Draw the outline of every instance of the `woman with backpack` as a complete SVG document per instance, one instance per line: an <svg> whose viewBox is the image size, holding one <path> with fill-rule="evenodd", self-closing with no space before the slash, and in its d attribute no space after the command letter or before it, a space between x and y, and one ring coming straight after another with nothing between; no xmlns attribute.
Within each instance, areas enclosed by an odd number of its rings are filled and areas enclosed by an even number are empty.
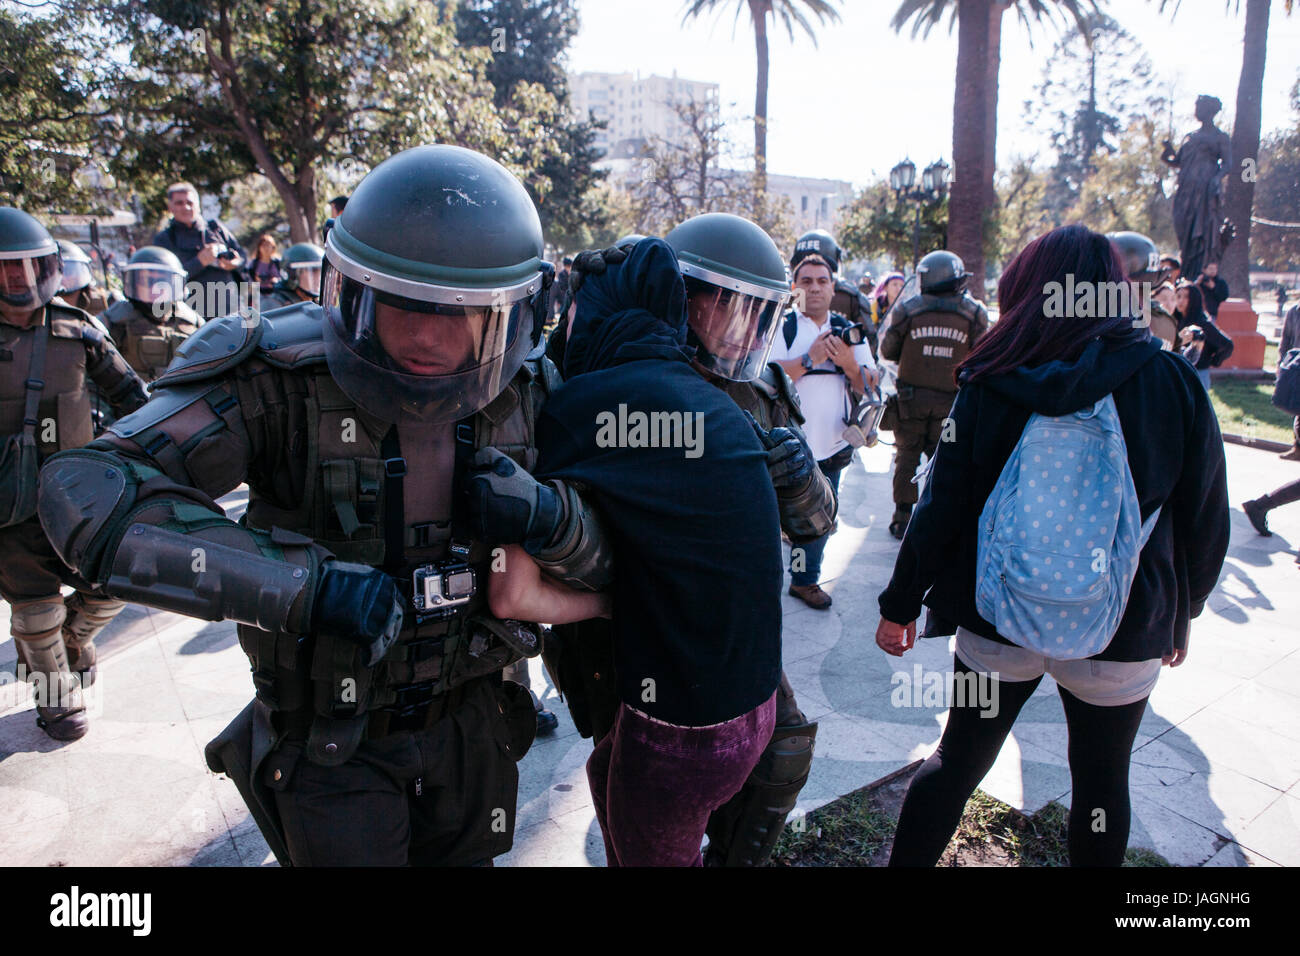
<svg viewBox="0 0 1300 956"><path fill-rule="evenodd" d="M1056 229L1030 243L1005 270L999 284L1001 319L959 366L949 439L940 443L923 493L903 539L890 583L881 595L877 645L897 657L914 645L921 606L957 624L955 680L985 682L979 694L955 694L938 748L916 773L902 807L890 864L935 865L960 821L965 802L993 764L1020 709L1049 672L1058 684L1067 720L1072 788L1068 846L1072 865L1120 865L1131 824L1127 774L1133 741L1162 664L1178 666L1187 656L1189 623L1214 589L1228 545L1229 515L1223 447L1209 399L1189 364L1153 342L1136 306L1119 314L1055 307L1070 275L1076 292L1091 282L1098 293L1126 280L1120 260L1106 237L1078 225Z"/></svg>

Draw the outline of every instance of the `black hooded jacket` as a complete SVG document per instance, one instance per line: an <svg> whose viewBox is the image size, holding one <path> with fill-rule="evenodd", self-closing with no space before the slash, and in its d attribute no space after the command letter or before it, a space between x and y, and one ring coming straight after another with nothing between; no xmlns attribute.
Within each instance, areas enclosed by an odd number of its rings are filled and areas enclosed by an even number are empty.
<svg viewBox="0 0 1300 956"><path fill-rule="evenodd" d="M626 261L584 281L563 354L564 383L546 403L537 422L538 477L572 480L590 490L609 527L617 566L612 623L620 698L630 706L668 723L689 726L713 725L750 712L770 698L779 683L782 567L778 510L761 443L735 402L695 372L684 349L685 290L672 249L658 239L639 242ZM637 430L635 422L675 413L692 424L695 447L647 447L652 437L669 438L660 427Z"/></svg>
<svg viewBox="0 0 1300 956"><path fill-rule="evenodd" d="M1158 658L1186 645L1190 617L1198 616L1217 581L1229 542L1229 515L1224 454L1218 424L1207 395L1188 362L1148 339L1133 344L1098 338L1073 363L1053 362L963 384L952 409L951 441L940 442L928 482L904 538L889 585L879 598L882 617L899 624L917 619L923 602L939 616L990 639L1009 644L976 612L975 589L978 518L1032 411L1054 417L1074 412L1113 392L1143 519L1162 506L1150 540L1142 552L1126 611L1114 638L1097 659L1135 661Z"/></svg>

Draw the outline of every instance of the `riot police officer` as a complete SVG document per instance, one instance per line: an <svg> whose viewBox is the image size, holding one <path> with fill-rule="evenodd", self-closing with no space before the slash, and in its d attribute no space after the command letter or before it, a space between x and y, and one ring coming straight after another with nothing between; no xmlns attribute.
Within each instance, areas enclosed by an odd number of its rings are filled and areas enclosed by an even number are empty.
<svg viewBox="0 0 1300 956"><path fill-rule="evenodd" d="M272 291L261 298L261 309L265 311L302 302L319 302L321 275L324 252L320 247L310 243L297 243L287 249L282 260L282 267L285 271L285 277L276 284Z"/></svg>
<svg viewBox="0 0 1300 956"><path fill-rule="evenodd" d="M116 595L210 619L233 619L252 666L257 699L207 748L209 767L230 773L277 857L292 864L466 864L486 861L512 846L519 760L532 742L536 719L524 689L500 678L504 666L539 651L537 629L492 617L484 595L494 555L482 540L466 535L456 488L478 452L526 468L534 463L533 418L557 376L545 359L528 357L545 317L548 277L537 210L517 178L482 154L452 146L423 146L399 153L368 173L327 239L322 303L211 321L182 346L145 407L87 449L54 458L45 467L40 516L64 559ZM572 488L555 482L546 505L515 515L527 528L531 553L557 576L600 588L602 568L596 521ZM244 481L250 483L250 506L239 524L227 520L211 500Z"/></svg>
<svg viewBox="0 0 1300 956"><path fill-rule="evenodd" d="M135 371L148 383L157 379L169 365L179 346L203 325L203 318L184 301L185 272L178 258L171 252L158 246L145 246L133 253L123 271L125 299L110 306L104 314L104 320L120 352Z"/></svg>
<svg viewBox="0 0 1300 956"><path fill-rule="evenodd" d="M880 357L898 363L896 399L892 400L896 453L893 481L894 512L888 529L895 538L902 538L918 495L913 479L922 453L933 457L956 392L954 371L988 327L988 317L984 305L964 291L968 274L960 257L944 249L927 254L918 264L919 294L900 296L883 323L880 334Z"/></svg>
<svg viewBox="0 0 1300 956"><path fill-rule="evenodd" d="M90 257L77 244L60 238L57 242L61 258L63 275L59 296L64 302L93 316L99 316L112 304L123 299L116 291L94 286Z"/></svg>
<svg viewBox="0 0 1300 956"><path fill-rule="evenodd" d="M862 325L874 357L877 353L877 329L870 320L871 306L869 295L857 286L840 276L843 252L832 235L824 230L814 230L799 236L790 260L790 269L792 274L799 262L808 255L818 255L831 267L834 285L830 309L846 318L850 324Z"/></svg>
<svg viewBox="0 0 1300 956"><path fill-rule="evenodd" d="M1170 270L1162 259L1154 242L1145 235L1130 230L1106 234L1118 251L1132 290L1134 311L1143 311L1144 317L1149 316L1151 334L1161 342L1164 349L1172 351L1176 346L1178 323L1174 315L1155 298L1152 291L1169 276Z"/></svg>
<svg viewBox="0 0 1300 956"><path fill-rule="evenodd" d="M54 298L61 283L60 249L38 221L16 208L0 208L0 433L4 443L0 451L0 596L11 604L11 630L22 666L36 688L37 724L56 741L82 737L89 727L80 688L94 681L96 666L95 636L125 605L110 599L68 571L50 545L36 517L38 463L58 450L78 448L92 439L88 376L119 412L127 412L144 404L145 388L89 315ZM59 590L64 583L75 588L65 601Z"/></svg>
<svg viewBox="0 0 1300 956"><path fill-rule="evenodd" d="M695 348L695 368L753 416L769 454L769 469L775 486L782 530L795 546L830 532L839 503L830 483L820 469L800 430L803 420L795 387L781 366L768 362L769 352L782 323L789 287L780 253L767 233L751 221L721 212L696 216L673 229L664 239L676 252L687 289L688 345ZM773 737L742 790L710 817L708 865L757 866L769 857L811 769L817 725L802 714L789 681L782 672Z"/></svg>

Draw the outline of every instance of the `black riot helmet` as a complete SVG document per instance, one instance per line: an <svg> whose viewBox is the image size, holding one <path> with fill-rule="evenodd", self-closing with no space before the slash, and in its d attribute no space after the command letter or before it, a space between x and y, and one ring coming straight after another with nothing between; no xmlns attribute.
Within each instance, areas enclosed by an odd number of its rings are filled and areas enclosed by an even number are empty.
<svg viewBox="0 0 1300 956"><path fill-rule="evenodd" d="M519 181L498 162L471 150L445 144L409 148L375 167L356 188L327 238L321 303L326 315L324 332L329 370L345 394L359 406L385 421L430 424L458 421L480 410L506 387L541 334L552 270L543 258L542 230L536 207Z"/></svg>
<svg viewBox="0 0 1300 956"><path fill-rule="evenodd" d="M284 285L291 290L300 290L315 298L319 298L321 274L324 252L322 248L311 243L298 243L291 246L286 250L282 260L282 266L286 274Z"/></svg>
<svg viewBox="0 0 1300 956"><path fill-rule="evenodd" d="M62 273L58 246L45 228L29 214L13 207L0 207L0 314L17 319L23 317L48 303L59 291Z"/></svg>
<svg viewBox="0 0 1300 956"><path fill-rule="evenodd" d="M790 261L790 268L792 273L802 259L809 255L818 255L831 266L832 277L839 272L842 256L842 251L835 239L831 234L823 230L814 230L801 235L797 240Z"/></svg>
<svg viewBox="0 0 1300 956"><path fill-rule="evenodd" d="M688 296L688 344L696 347L695 361L707 374L735 381L751 381L763 371L791 292L785 264L773 240L761 227L746 219L726 213L709 213L691 218L671 231L664 239L677 255Z"/></svg>
<svg viewBox="0 0 1300 956"><path fill-rule="evenodd" d="M71 241L60 239L55 241L58 245L62 266L62 279L60 293L65 294L75 293L92 285L91 259L80 247Z"/></svg>
<svg viewBox="0 0 1300 956"><path fill-rule="evenodd" d="M957 293L963 290L971 274L965 271L963 260L956 254L946 250L938 250L925 255L918 264L916 272L919 277L920 289L922 293L939 295Z"/></svg>
<svg viewBox="0 0 1300 956"><path fill-rule="evenodd" d="M177 256L169 250L158 246L143 246L131 256L123 270L124 296L139 306L150 307L157 303L183 301L186 271Z"/></svg>
<svg viewBox="0 0 1300 956"><path fill-rule="evenodd" d="M1155 244L1148 236L1132 231L1122 231L1105 234L1118 251L1127 279L1137 282L1147 281L1157 283L1165 278L1168 270L1162 263L1160 254Z"/></svg>

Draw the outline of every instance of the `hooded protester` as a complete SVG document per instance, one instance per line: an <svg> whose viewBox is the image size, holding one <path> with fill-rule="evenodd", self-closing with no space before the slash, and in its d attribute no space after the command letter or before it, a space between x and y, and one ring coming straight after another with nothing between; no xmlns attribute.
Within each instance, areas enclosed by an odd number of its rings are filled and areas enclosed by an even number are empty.
<svg viewBox="0 0 1300 956"><path fill-rule="evenodd" d="M998 286L1003 317L957 369L960 389L952 410L952 440L940 443L927 484L905 534L890 583L879 598L881 617L876 644L896 657L912 646L922 604L957 625L955 677L980 682L980 702L997 701L992 713L965 695L952 705L939 746L914 777L901 811L890 865L934 865L958 824L965 802L993 763L1016 717L1047 671L1057 681L1067 719L1073 789L1068 838L1072 865L1120 865L1126 848L1130 819L1128 768L1133 741L1162 663L1176 666L1186 658L1190 619L1200 614L1217 581L1230 536L1223 443L1207 394L1184 359L1161 350L1135 313L1084 318L1052 317L1045 291L1071 273L1076 284L1124 281L1123 267L1105 237L1077 225L1054 230L1030 243L1005 270ZM1055 418L1086 409L1108 396L1113 398L1141 520L1148 522L1159 508L1145 545L1136 552L1136 571L1119 624L1102 651L1080 661L1049 658L1007 640L977 609L977 561L983 510L1034 412ZM1061 516L1083 528L1089 502L1079 487ZM1045 467L1061 468L1064 483L1072 476L1062 454L1047 449ZM1045 628L1052 628L1058 606L1034 609ZM1089 825L1100 808L1108 824L1100 830ZM1085 462L1075 468L1085 480Z"/></svg>
<svg viewBox="0 0 1300 956"><path fill-rule="evenodd" d="M596 747L586 767L610 865L697 865L709 815L741 788L772 734L780 658L782 560L777 502L766 464L766 451L736 403L693 370L685 344L685 289L672 248L658 238L637 243L628 258L583 282L563 352L564 385L554 392L538 419L538 477L578 481L588 488L610 531L618 570L613 587L614 650L620 705L613 728Z"/></svg>

